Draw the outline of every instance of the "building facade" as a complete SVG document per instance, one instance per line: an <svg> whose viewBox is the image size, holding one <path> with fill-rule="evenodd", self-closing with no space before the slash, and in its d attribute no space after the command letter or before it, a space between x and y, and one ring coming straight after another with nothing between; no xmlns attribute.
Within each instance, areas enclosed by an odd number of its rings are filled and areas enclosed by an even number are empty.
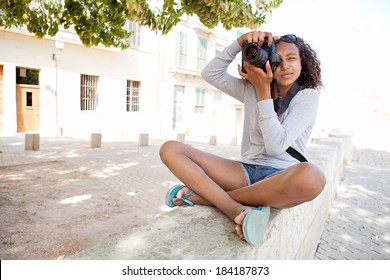
<svg viewBox="0 0 390 280"><path fill-rule="evenodd" d="M0 134L9 134L31 132L38 132L44 135L61 135L80 136L95 132L102 132L105 138L116 137L135 139L141 133L148 133L153 138L173 138L178 133L184 133L191 137L207 137L213 135L225 141L240 139L242 116L242 105L205 82L200 75L202 69L215 55L236 38L237 30L227 31L219 28L212 30L207 29L195 18L185 18L167 35L159 35L135 23L129 23L128 27L135 33L130 39L130 48L124 51L99 47L87 48L83 46L74 32L60 31L56 38L37 39L26 31L18 29L0 30Z"/></svg>

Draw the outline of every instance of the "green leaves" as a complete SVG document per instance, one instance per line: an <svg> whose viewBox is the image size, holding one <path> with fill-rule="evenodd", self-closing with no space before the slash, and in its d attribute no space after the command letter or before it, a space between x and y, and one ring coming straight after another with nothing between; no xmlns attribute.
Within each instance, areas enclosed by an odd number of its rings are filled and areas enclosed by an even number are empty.
<svg viewBox="0 0 390 280"><path fill-rule="evenodd" d="M234 27L247 27L254 28L259 26L265 22L266 15L281 4L282 0L258 0L254 1L244 0L227 0L221 1L211 0L98 0L13 0L0 0L0 27L9 28L26 26L28 31L40 38L46 35L55 36L60 28L68 29L73 27L85 46L95 46L101 44L107 47L119 47L123 49L128 48L128 40L130 33L125 27L126 20L135 21L142 25L147 26L152 30L157 30L164 34L168 33L181 19L184 14L196 14L204 25L209 28L215 27L221 22L226 29ZM153 8L148 4L159 5Z"/></svg>
<svg viewBox="0 0 390 280"><path fill-rule="evenodd" d="M126 10L125 0L99 0L95 1L89 0L80 1L70 0L65 0L64 3L63 12L60 21L66 29L72 25L79 36L83 44L89 47L101 44L105 45L107 48L111 46L124 48L128 47L128 40L130 33L125 28L127 8Z"/></svg>
<svg viewBox="0 0 390 280"><path fill-rule="evenodd" d="M62 1L56 0L42 0L38 1L24 0L2 0L0 4L0 8L3 12L0 16L0 26L6 28L26 26L27 30L40 38L46 35L55 36L61 26L65 29L74 28L80 39L85 46L95 46L102 44L107 47L119 47L123 49L128 48L128 39L131 33L125 29L125 25L128 11L126 5L126 0L66 0Z"/></svg>

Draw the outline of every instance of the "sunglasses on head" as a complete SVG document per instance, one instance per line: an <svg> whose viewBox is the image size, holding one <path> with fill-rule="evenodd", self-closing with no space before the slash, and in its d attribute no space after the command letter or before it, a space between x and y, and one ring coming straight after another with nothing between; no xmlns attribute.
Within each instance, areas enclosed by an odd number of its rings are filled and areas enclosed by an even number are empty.
<svg viewBox="0 0 390 280"><path fill-rule="evenodd" d="M277 40L275 40L275 44L277 44L281 41L283 41L289 43L295 43L297 42L297 38L296 35L292 34L289 34L282 36Z"/></svg>

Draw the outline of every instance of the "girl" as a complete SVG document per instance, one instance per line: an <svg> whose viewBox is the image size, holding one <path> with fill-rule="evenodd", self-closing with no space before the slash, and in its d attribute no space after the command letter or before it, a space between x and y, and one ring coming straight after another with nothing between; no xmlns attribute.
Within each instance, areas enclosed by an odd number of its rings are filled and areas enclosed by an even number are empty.
<svg viewBox="0 0 390 280"><path fill-rule="evenodd" d="M318 90L322 87L320 63L314 50L300 38L292 34L274 38L270 32L253 31L243 35L226 48L205 66L201 76L212 85L243 103L245 112L241 152L241 159L237 161L222 158L174 141L169 141L163 144L160 150L160 157L163 162L183 184L173 186L166 195L166 204L171 207L196 204L214 206L220 210L236 224L237 234L251 244L259 244L262 240L268 223L270 207L281 208L292 207L311 200L318 196L324 188L326 180L322 171L311 163L301 162L286 151L291 146L298 154L305 155L306 146L315 121L319 100ZM238 71L243 80L227 74L227 68L241 50L244 42L255 43L261 46L267 37L270 46L274 39L276 53L280 56L280 63L273 73L268 60L265 66L266 72L244 61L245 74L238 64Z"/></svg>

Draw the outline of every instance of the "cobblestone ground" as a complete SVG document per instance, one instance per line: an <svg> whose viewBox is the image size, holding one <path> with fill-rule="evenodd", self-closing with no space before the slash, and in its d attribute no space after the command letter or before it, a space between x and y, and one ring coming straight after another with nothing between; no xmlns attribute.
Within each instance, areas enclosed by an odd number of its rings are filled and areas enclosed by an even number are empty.
<svg viewBox="0 0 390 280"><path fill-rule="evenodd" d="M353 160L351 164L345 167L343 179L334 203L327 220L325 228L314 259L327 260L335 259L338 260L361 260L390 259L390 196L389 192L390 180L390 153L387 151L381 151L370 149L360 148L356 148L354 152Z"/></svg>
<svg viewBox="0 0 390 280"><path fill-rule="evenodd" d="M165 196L168 189L178 181L162 163L159 157L159 150L162 140L150 140L148 146L139 147L135 142L119 139L110 141L103 139L102 148L92 150L89 146L89 139L66 137L41 137L40 151L24 151L24 134L10 137L0 137L0 259L45 259L62 258L77 251L98 245L128 230L156 218L170 210L165 204ZM228 145L209 146L207 142L190 142L193 146L232 159L239 156L239 147ZM46 240L44 249L40 244L40 240Z"/></svg>
<svg viewBox="0 0 390 280"><path fill-rule="evenodd" d="M177 180L162 164L158 157L158 151L162 141L152 141L148 147L138 147L136 143L120 142L104 142L102 149L90 149L88 140L67 137L59 138L42 138L40 151L30 152L24 151L24 136L20 135L13 137L0 137L0 166L28 164L61 160L79 165L86 172L110 189L126 196L137 209L132 217L134 225L157 216L164 212L164 196L168 188ZM314 258L318 260L342 259L390 259L390 195L388 189L390 185L390 150L387 145L376 145L370 144L371 149L363 145L355 147L352 163L345 167L343 179L334 203L329 215L318 249ZM224 145L210 146L206 143L193 143L197 148L207 150L225 157L235 159L239 158L239 150L238 146Z"/></svg>

